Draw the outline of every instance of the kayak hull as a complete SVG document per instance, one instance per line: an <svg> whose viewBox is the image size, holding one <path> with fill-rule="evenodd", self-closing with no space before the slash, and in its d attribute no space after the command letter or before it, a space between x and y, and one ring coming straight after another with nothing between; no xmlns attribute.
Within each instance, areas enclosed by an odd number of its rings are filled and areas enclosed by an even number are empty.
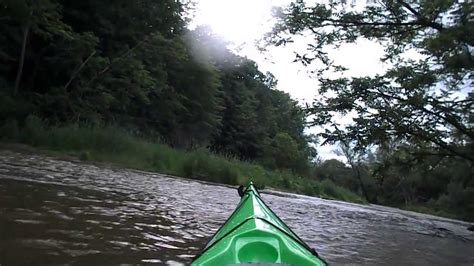
<svg viewBox="0 0 474 266"><path fill-rule="evenodd" d="M249 263L263 263L301 265L326 265L326 263L277 217L263 201L254 186L250 183L243 194L240 203L230 217L211 239L201 253L197 255L191 265L235 265Z"/></svg>

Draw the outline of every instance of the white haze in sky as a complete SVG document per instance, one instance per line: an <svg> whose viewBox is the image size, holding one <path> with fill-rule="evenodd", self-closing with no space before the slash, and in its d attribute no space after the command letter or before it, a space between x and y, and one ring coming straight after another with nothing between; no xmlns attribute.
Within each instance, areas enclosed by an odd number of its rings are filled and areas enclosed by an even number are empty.
<svg viewBox="0 0 474 266"><path fill-rule="evenodd" d="M278 80L277 89L287 92L295 99L302 103L311 103L317 95L317 81L308 74L311 69L303 66L299 63L292 62L295 58L295 51L304 51L306 43L312 39L303 37L296 38L295 43L285 47L270 47L267 52L263 53L257 49L256 43L263 35L271 30L273 23L271 12L272 6L285 6L292 0L198 0L197 3L195 16L190 26L193 28L199 25L207 25L216 33L228 41L233 43L235 52L256 62L262 72L271 72ZM346 75L351 76L374 75L382 72L387 68L378 60L383 54L383 48L378 44L366 40L362 40L357 43L345 45L336 50L329 51L331 58L338 64L345 66L349 69ZM317 148L319 155L323 160L335 158L346 161L341 155L337 155L334 151L336 147L328 145ZM315 133L321 130L320 128L310 128L307 133ZM352 117L341 117L341 121L350 122ZM366 1L361 1L364 5Z"/></svg>

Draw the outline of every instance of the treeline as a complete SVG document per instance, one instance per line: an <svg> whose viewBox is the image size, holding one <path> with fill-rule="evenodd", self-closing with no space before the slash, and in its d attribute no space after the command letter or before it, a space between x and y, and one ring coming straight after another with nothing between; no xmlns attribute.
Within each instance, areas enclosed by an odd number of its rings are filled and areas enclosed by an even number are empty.
<svg viewBox="0 0 474 266"><path fill-rule="evenodd" d="M276 81L272 75L260 72L254 62L236 55L226 49L225 44L203 27L192 31L186 30L185 7L179 1L127 0L83 1L61 0L1 0L0 5L0 118L2 122L14 120L21 125L31 113L46 120L50 124L80 123L93 125L112 124L161 141L179 149L206 147L216 153L262 163L267 167L289 169L302 175L309 172L308 158L315 155L303 131L306 117L305 113L289 95L274 89Z"/></svg>
<svg viewBox="0 0 474 266"><path fill-rule="evenodd" d="M390 206L472 221L474 220L474 205L473 168L471 162L448 157L433 156L421 159L414 156L410 153L414 150L408 146L397 148L394 143L391 147L380 147L372 152L357 153L353 147L341 145L339 149L341 155L345 157L349 164L333 159L322 162L314 168L314 175L321 180L329 179L337 185L357 193L372 203Z"/></svg>

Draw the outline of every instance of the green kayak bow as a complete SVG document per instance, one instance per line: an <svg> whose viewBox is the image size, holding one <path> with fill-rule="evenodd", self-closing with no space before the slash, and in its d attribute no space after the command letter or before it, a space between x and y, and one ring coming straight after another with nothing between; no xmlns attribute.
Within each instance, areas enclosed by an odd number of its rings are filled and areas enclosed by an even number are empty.
<svg viewBox="0 0 474 266"><path fill-rule="evenodd" d="M255 263L259 265L326 265L326 262L318 256L316 252L307 245L285 224L278 218L264 202L261 198L258 192L251 182L244 190L240 190L241 198L239 205L228 219L210 240L202 251L193 260L192 265L251 265Z"/></svg>

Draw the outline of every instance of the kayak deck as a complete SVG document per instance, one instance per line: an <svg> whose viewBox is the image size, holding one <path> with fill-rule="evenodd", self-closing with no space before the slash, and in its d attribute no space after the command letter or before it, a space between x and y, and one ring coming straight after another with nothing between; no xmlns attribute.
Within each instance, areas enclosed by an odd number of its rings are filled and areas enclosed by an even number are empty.
<svg viewBox="0 0 474 266"><path fill-rule="evenodd" d="M240 203L230 217L211 239L207 244L203 251L197 255L191 265L238 265L244 263L265 263L291 265L326 265L326 263L311 249L287 226L279 219L263 201L251 182L247 187L241 198Z"/></svg>

